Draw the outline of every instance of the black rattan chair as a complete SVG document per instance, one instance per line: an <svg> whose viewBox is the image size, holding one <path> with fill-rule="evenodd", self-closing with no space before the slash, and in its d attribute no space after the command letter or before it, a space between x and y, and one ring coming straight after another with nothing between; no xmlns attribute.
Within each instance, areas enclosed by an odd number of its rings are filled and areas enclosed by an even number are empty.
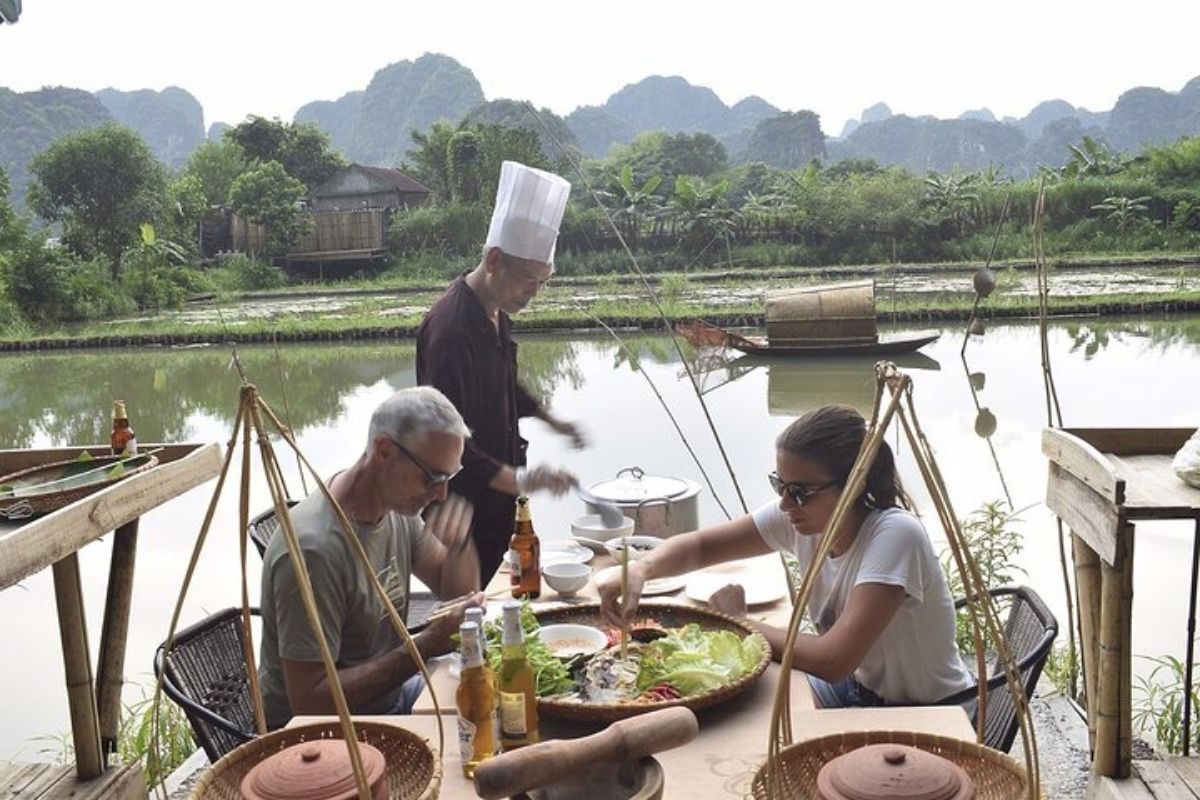
<svg viewBox="0 0 1200 800"><path fill-rule="evenodd" d="M239 745L256 737L247 670L243 652L241 608L229 608L177 633L170 651L164 654L165 643L157 649L154 660L155 675L162 678L164 691L185 713L197 742L205 751L211 763Z"/></svg>
<svg viewBox="0 0 1200 800"><path fill-rule="evenodd" d="M989 593L995 601L1010 603L1004 630L1005 638L1016 659L1026 697L1031 698L1058 631L1056 619L1042 600L1032 589L1022 586L990 589ZM989 668L984 744L1005 753L1011 748L1019 726L1014 701L1007 685L1006 674L995 658ZM977 688L971 688L942 699L935 705L962 705L977 697ZM963 609L968 601L964 598L956 600L956 609ZM964 654L964 658L970 666L974 661Z"/></svg>
<svg viewBox="0 0 1200 800"><path fill-rule="evenodd" d="M264 555L267 545L271 538L278 530L280 526L275 514L275 510L272 506L249 521L247 528L249 537L258 550L260 557ZM299 501L290 499L286 501L289 509L295 506Z"/></svg>
<svg viewBox="0 0 1200 800"><path fill-rule="evenodd" d="M439 605L438 599L432 592L410 592L408 600L408 612L406 620L406 626L410 632L414 633L424 628L428 618ZM273 506L249 521L247 528L248 534L258 550L260 556L264 555L267 544L280 527ZM299 501L287 500L288 509L294 507Z"/></svg>

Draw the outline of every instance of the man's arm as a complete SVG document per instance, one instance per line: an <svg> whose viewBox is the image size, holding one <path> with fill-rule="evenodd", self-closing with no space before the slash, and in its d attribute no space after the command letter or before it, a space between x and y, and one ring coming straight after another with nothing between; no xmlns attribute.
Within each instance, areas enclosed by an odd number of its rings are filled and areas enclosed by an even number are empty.
<svg viewBox="0 0 1200 800"><path fill-rule="evenodd" d="M474 505L460 496L451 493L446 500L431 509L422 532L416 536L413 546L413 573L440 598L451 599L480 590L480 565L477 547L469 534Z"/></svg>

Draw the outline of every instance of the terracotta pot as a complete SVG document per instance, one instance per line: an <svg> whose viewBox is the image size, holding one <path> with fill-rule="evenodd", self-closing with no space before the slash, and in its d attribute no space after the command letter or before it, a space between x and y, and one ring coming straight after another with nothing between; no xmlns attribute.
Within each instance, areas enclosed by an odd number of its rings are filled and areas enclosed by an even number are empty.
<svg viewBox="0 0 1200 800"><path fill-rule="evenodd" d="M971 800L976 796L973 781L961 767L942 757L918 748L893 744L878 744L857 748L825 764L818 773L817 786L822 800L875 800L879 798L894 798L898 800Z"/></svg>
<svg viewBox="0 0 1200 800"><path fill-rule="evenodd" d="M345 739L315 739L288 747L262 761L247 773L240 786L242 795L247 800L357 800L358 792ZM376 748L360 741L359 750L373 800L387 800L384 755Z"/></svg>

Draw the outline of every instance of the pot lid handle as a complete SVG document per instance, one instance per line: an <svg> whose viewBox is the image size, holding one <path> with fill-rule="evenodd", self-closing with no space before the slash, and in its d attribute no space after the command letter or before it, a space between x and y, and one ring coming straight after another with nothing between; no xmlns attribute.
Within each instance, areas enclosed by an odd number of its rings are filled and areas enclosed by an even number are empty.
<svg viewBox="0 0 1200 800"><path fill-rule="evenodd" d="M638 466L633 466L631 467L625 468L618 470L615 477L619 478L624 474L628 473L636 480L641 480L646 473Z"/></svg>

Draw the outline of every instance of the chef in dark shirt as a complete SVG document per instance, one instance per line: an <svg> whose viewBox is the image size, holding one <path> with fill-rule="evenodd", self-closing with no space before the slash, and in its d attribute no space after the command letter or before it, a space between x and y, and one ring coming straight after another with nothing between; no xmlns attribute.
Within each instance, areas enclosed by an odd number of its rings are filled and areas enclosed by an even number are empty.
<svg viewBox="0 0 1200 800"><path fill-rule="evenodd" d="M455 405L472 431L463 456L463 469L451 483L450 490L475 504L472 531L480 557L481 585L486 585L500 565L512 531L516 496L544 489L560 496L578 483L566 470L546 467L525 470L527 442L519 435L518 419L536 416L579 448L586 442L576 425L556 418L523 388L517 377L517 344L512 341L510 315L524 309L554 272L553 257L558 230L571 185L556 175L506 160L502 166L495 207L481 261L475 269L457 278L430 310L418 330L416 367L418 383L436 387Z"/></svg>

